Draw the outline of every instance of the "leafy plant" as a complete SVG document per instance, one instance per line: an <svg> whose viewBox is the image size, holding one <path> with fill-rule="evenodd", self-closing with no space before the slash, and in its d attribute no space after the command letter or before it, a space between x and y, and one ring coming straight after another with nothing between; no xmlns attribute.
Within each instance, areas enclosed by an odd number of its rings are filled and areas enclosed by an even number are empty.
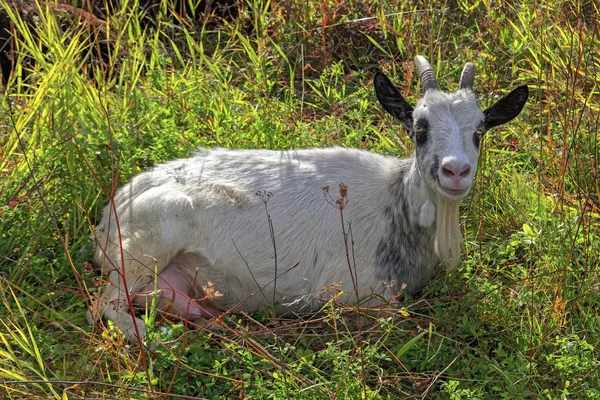
<svg viewBox="0 0 600 400"><path fill-rule="evenodd" d="M172 0L163 0L152 13L133 0L114 5L94 27L52 2L30 2L31 18L16 9L13 2L1 0L3 18L10 20L13 73L1 90L0 139L0 389L11 398L155 398L159 397L240 398L600 398L599 308L600 221L598 69L598 4L586 0L554 3L463 1L421 5L410 2L236 1L237 18L223 20L195 9L186 14ZM520 117L484 138L476 185L463 209L465 253L456 273L436 278L417 298L406 298L359 329L347 321L358 310L338 303L335 295L315 316L275 317L271 308L252 315L232 314L214 331L148 314L155 323L150 349L131 347L114 327L90 326L85 319L86 308L102 281L90 263L93 229L115 189L134 175L166 160L191 155L198 146L286 149L313 146L346 145L403 157L413 150L405 132L376 107L371 85L372 74L378 67L390 73L408 100L415 100L418 87L411 59L416 53L426 54L436 67L442 87L455 89L464 60L474 60L478 72L475 90L485 106L519 82L529 84L532 97Z"/></svg>

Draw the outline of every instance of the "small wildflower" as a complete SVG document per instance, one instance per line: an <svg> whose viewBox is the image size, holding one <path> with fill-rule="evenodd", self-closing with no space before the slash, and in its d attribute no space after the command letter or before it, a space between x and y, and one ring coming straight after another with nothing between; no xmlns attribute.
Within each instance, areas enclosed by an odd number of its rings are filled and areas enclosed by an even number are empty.
<svg viewBox="0 0 600 400"><path fill-rule="evenodd" d="M214 288L214 284L210 281L208 281L207 284L202 286L205 295L205 299L211 299L218 298L224 296L219 291Z"/></svg>
<svg viewBox="0 0 600 400"><path fill-rule="evenodd" d="M565 311L567 303L564 299L559 296L557 296L554 301L552 306L551 313L551 317L557 327L562 328L566 323L566 316Z"/></svg>
<svg viewBox="0 0 600 400"><path fill-rule="evenodd" d="M339 188L339 196L337 202L336 200L336 204L340 210L344 209L348 202L348 187L342 183L340 183Z"/></svg>
<svg viewBox="0 0 600 400"><path fill-rule="evenodd" d="M159 329L161 333L161 335L166 336L171 335L173 331L173 329L171 326L161 325Z"/></svg>
<svg viewBox="0 0 600 400"><path fill-rule="evenodd" d="M390 288L395 287L396 285L396 281L394 280L389 280L391 281L385 280L383 280L385 287Z"/></svg>
<svg viewBox="0 0 600 400"><path fill-rule="evenodd" d="M340 197L342 198L346 198L347 196L348 187L344 184L342 183L341 182L339 186L340 188Z"/></svg>
<svg viewBox="0 0 600 400"><path fill-rule="evenodd" d="M255 193L255 195L260 198L261 198L262 201L266 203L273 195L272 192L265 190L260 190Z"/></svg>
<svg viewBox="0 0 600 400"><path fill-rule="evenodd" d="M398 312L402 317L409 317L410 314L408 310L404 307L403 307L399 309Z"/></svg>
<svg viewBox="0 0 600 400"><path fill-rule="evenodd" d="M323 288L318 298L320 302L326 302L332 299L337 299L344 291L341 282L337 282Z"/></svg>
<svg viewBox="0 0 600 400"><path fill-rule="evenodd" d="M84 271L87 273L85 274L90 274L93 272L94 268L93 264L87 261L84 261L83 265L84 267Z"/></svg>

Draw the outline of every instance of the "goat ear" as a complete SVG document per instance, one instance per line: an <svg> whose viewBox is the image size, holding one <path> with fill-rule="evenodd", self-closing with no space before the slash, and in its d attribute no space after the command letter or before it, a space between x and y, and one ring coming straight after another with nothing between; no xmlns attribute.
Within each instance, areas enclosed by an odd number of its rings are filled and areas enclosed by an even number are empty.
<svg viewBox="0 0 600 400"><path fill-rule="evenodd" d="M376 95L378 100L384 109L402 123L410 133L412 127L412 116L413 108L403 97L400 92L383 72L378 71L374 77L374 86Z"/></svg>
<svg viewBox="0 0 600 400"><path fill-rule="evenodd" d="M515 118L521 111L527 101L529 92L528 87L525 85L517 88L499 100L493 105L484 111L484 121L485 131L493 127L501 125Z"/></svg>

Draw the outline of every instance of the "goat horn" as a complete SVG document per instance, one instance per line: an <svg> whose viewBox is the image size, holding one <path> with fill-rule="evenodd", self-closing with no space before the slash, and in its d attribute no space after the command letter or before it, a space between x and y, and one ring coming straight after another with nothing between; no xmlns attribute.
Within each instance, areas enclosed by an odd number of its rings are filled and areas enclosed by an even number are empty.
<svg viewBox="0 0 600 400"><path fill-rule="evenodd" d="M471 62L467 62L464 67L461 76L459 85L460 89L472 89L473 85L475 68L473 63Z"/></svg>
<svg viewBox="0 0 600 400"><path fill-rule="evenodd" d="M420 77L423 93L430 89L439 90L438 85L435 77L435 73L432 68L428 61L421 55L417 55L415 58L415 64Z"/></svg>

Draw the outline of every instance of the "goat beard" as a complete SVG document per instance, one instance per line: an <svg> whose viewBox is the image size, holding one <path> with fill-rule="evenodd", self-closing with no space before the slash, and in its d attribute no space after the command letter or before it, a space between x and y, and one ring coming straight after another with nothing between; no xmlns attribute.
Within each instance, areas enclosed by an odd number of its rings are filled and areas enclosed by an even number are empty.
<svg viewBox="0 0 600 400"><path fill-rule="evenodd" d="M459 210L460 202L456 201L452 202L440 197L436 209L436 235L435 248L438 255L444 262L448 271L454 270L460 258L463 239L459 224Z"/></svg>

